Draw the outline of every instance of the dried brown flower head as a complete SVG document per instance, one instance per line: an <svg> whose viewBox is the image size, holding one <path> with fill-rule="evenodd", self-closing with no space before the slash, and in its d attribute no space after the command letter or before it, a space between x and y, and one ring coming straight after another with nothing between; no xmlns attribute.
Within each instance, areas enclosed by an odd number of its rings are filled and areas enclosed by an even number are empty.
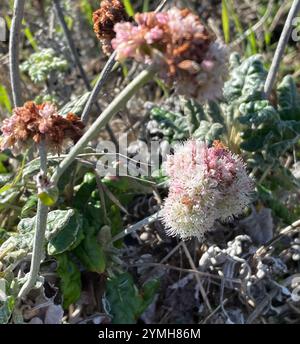
<svg viewBox="0 0 300 344"><path fill-rule="evenodd" d="M99 40L101 41L102 45L103 52L107 55L111 54L113 50L111 44L111 40L115 37L114 26L117 23L130 20L125 10L124 6L122 2L118 0L102 0L100 6L100 8L93 13L94 30Z"/></svg>
<svg viewBox="0 0 300 344"><path fill-rule="evenodd" d="M1 128L2 136L0 143L0 149L11 148L14 154L18 154L28 148L32 142L38 143L42 140L45 140L48 150L57 153L61 152L65 143L70 140L75 143L82 136L84 125L76 115L70 113L65 117L58 114L55 105L48 103L38 105L33 102L26 102L23 107L18 107L13 110L13 114L10 118L5 119Z"/></svg>

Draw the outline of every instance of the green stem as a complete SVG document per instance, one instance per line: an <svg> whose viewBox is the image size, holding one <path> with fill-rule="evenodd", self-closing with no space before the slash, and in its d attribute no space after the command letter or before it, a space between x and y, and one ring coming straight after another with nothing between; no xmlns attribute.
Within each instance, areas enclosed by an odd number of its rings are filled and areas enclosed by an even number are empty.
<svg viewBox="0 0 300 344"><path fill-rule="evenodd" d="M109 121L115 114L123 108L131 97L145 84L153 78L155 71L153 67L149 67L149 68L140 73L110 104L102 113L71 150L68 155L60 164L52 176L51 181L53 184L57 184L61 176L64 172L71 164L75 159L77 155L81 152L92 139L94 139L99 132Z"/></svg>
<svg viewBox="0 0 300 344"><path fill-rule="evenodd" d="M48 211L48 207L44 205L39 198L36 219L36 225L33 246L33 250L32 254L30 271L27 279L25 283L22 287L19 293L18 298L20 299L25 297L28 293L35 285L38 275L41 261L43 257L44 249L44 243ZM40 160L40 173L45 176L47 172L47 157L46 146L44 141L42 141L39 146Z"/></svg>

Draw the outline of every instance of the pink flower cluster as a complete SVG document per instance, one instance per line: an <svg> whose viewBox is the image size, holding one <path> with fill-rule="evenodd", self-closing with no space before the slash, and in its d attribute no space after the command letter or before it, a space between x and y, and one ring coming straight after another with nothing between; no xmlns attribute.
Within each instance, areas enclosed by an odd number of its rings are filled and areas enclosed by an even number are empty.
<svg viewBox="0 0 300 344"><path fill-rule="evenodd" d="M201 101L214 99L221 96L223 85L227 75L227 58L228 60L227 48L221 43L216 41L201 22L198 16L186 9L182 10L173 8L168 11L159 13L152 12L139 14L134 15L135 23L127 22L117 23L114 27L117 36L112 40L112 46L116 52L116 57L120 62L130 57L141 63L160 65L160 76L164 78L168 83L174 86L178 94L186 95L197 99Z"/></svg>
<svg viewBox="0 0 300 344"><path fill-rule="evenodd" d="M243 210L251 201L251 194L253 191L253 183L246 170L245 165L240 157L233 154L218 141L215 141L212 147L208 147L205 143L194 140L189 140L183 144L176 146L174 155L168 156L166 164L166 171L170 179L170 185L169 194L162 209L162 218L167 228L168 234L172 236L178 236L183 239L185 239L195 236L201 240L205 232L209 231L213 228L215 220L219 219L224 221L230 218L234 215L240 214Z"/></svg>

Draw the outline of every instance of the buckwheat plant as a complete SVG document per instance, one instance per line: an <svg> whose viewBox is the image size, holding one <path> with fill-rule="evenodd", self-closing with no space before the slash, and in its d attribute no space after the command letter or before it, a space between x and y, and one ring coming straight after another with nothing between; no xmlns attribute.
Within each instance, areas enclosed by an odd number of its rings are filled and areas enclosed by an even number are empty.
<svg viewBox="0 0 300 344"><path fill-rule="evenodd" d="M114 27L117 36L112 40L112 46L116 52L116 59L122 62L128 58L132 58L139 62L151 65L156 64L160 66L159 71L160 76L165 79L168 84L173 85L177 93L191 97L201 101L214 99L221 96L224 81L227 75L227 49L221 42L217 41L213 35L209 32L197 16L187 9L171 8L169 11L157 13L155 12L136 14L134 18L135 23L129 22L125 22L117 23Z"/></svg>
<svg viewBox="0 0 300 344"><path fill-rule="evenodd" d="M186 239L194 236L201 240L206 232L212 229L216 220L219 219L225 221L229 219L234 215L240 214L243 210L251 201L251 195L254 185L247 173L245 165L240 157L232 153L218 141L214 142L212 147L208 147L204 142L194 140L190 140L177 146L174 155L168 156L165 167L167 174L170 178L170 183L169 194L164 204L161 214L163 221L167 228L167 233L172 236L178 236L183 239Z"/></svg>
<svg viewBox="0 0 300 344"><path fill-rule="evenodd" d="M37 179L38 194L50 188L55 188L61 176L92 139L96 138L101 130L113 116L117 114L136 93L143 86L157 75L165 79L179 94L184 94L202 100L214 99L220 95L227 70L227 51L224 45L216 41L201 22L199 18L188 10L180 10L176 8L160 13L154 12L138 14L134 17L134 22L130 22L120 1L103 1L99 10L94 13L94 29L98 37L105 45L106 53L111 51L109 43L114 50L107 67L92 91L82 116L85 119L91 105L96 99L102 84L106 79L108 70L114 65L114 55L120 63L129 57L147 65L145 69L130 82L103 111L88 129L83 134L83 125L74 115L70 114L65 118L60 116L52 105L46 104L39 106L33 103L27 103L22 107L22 96L19 69L18 47L21 23L23 15L24 1L19 0L15 2L16 11L13 20L17 25L12 26L10 47L11 57L10 61L12 90L14 97L15 110L12 117L4 122L2 129L3 135L0 148L11 148L15 154L22 152L31 145L37 145L39 149L41 169ZM38 276L39 268L43 255L43 249L48 209L49 204L43 203L40 196L37 210L34 243L29 276L19 293L19 298L24 298L35 284ZM66 142L71 140L75 143L66 156L55 170L51 177L47 178L47 151L61 152ZM55 1L57 10L60 1ZM196 231L191 230L190 234Z"/></svg>
<svg viewBox="0 0 300 344"><path fill-rule="evenodd" d="M41 105L37 105L33 102L27 102L21 107L16 107L13 111L13 115L4 121L1 128L2 136L0 139L0 151L9 148L16 155L23 153L31 147L38 148L40 157L40 171L36 177L37 193L39 197L36 221L36 227L33 246L33 255L29 275L26 280L20 291L19 296L21 298L25 296L35 284L43 254L43 248L47 219L49 200L45 203L45 194L53 192L54 187L47 177L47 151L58 153L62 151L64 146L70 141L74 143L81 137L84 126L77 116L71 113L64 117L59 115L55 106L49 103L45 103Z"/></svg>

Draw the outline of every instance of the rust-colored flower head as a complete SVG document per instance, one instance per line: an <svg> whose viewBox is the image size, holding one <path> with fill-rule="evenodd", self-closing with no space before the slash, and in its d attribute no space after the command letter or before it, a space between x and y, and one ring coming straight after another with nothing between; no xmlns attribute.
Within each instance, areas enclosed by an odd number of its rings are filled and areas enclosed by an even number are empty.
<svg viewBox="0 0 300 344"><path fill-rule="evenodd" d="M217 41L213 35L206 28L201 21L199 17L187 9L179 9L174 7L167 11L158 13L152 12L137 14L134 16L135 23L126 22L122 23L117 23L114 28L116 36L112 41L112 45L116 52L116 59L122 61L128 58L132 58L139 62L150 64L160 64L160 74L169 84L173 85L178 94L186 95L197 99L200 101L213 99L221 96L223 84L227 74L227 50L224 44Z"/></svg>
<svg viewBox="0 0 300 344"><path fill-rule="evenodd" d="M99 40L101 41L102 45L103 52L107 55L111 54L113 50L111 44L111 40L115 37L114 26L117 23L130 20L125 10L124 6L122 2L118 0L102 0L100 6L100 8L93 13L94 30Z"/></svg>
<svg viewBox="0 0 300 344"><path fill-rule="evenodd" d="M59 115L55 106L49 103L38 105L33 102L26 102L23 107L18 107L13 110L13 114L10 118L5 119L1 128L2 136L0 139L0 149L3 150L9 147L16 155L27 149L33 142L38 144L41 140L45 140L48 150L59 154L62 151L64 144L71 140L74 144L82 136L84 125L76 115L70 113L65 117Z"/></svg>

